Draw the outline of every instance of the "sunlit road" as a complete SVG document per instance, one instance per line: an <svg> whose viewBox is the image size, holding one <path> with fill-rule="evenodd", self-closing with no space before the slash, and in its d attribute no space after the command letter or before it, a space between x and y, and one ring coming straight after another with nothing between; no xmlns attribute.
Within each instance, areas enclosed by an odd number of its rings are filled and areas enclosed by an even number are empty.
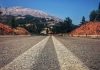
<svg viewBox="0 0 100 70"><path fill-rule="evenodd" d="M80 38L65 37L57 36L6 36L8 37L4 36L6 37L0 37L0 70L100 70L100 39L96 39Z"/></svg>

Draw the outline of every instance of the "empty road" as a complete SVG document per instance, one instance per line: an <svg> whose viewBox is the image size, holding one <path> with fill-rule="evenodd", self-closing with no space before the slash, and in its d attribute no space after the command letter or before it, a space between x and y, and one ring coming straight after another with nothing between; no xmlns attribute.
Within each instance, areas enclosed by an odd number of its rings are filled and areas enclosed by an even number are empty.
<svg viewBox="0 0 100 70"><path fill-rule="evenodd" d="M0 70L100 70L100 39L96 39L82 38L59 36L0 36Z"/></svg>

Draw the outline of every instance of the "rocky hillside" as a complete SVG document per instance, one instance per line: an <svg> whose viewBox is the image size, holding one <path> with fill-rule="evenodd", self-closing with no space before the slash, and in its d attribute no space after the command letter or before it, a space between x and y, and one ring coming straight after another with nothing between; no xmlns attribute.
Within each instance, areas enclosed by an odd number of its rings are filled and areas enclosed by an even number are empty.
<svg viewBox="0 0 100 70"><path fill-rule="evenodd" d="M74 30L69 34L73 35L100 35L100 22L89 22L85 24Z"/></svg>
<svg viewBox="0 0 100 70"><path fill-rule="evenodd" d="M0 35L14 35L12 34L17 35L29 35L30 33L25 29L21 27L17 27L13 29L9 26L2 23L0 23Z"/></svg>
<svg viewBox="0 0 100 70"><path fill-rule="evenodd" d="M15 27L17 28L13 29L15 35L29 35L30 33L25 29L21 27Z"/></svg>
<svg viewBox="0 0 100 70"><path fill-rule="evenodd" d="M10 26L0 23L0 35L9 35L13 34L13 30Z"/></svg>

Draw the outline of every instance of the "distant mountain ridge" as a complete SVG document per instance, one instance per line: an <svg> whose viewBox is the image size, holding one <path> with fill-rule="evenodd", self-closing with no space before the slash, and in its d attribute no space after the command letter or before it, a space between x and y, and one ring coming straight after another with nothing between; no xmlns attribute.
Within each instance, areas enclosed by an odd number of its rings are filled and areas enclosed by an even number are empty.
<svg viewBox="0 0 100 70"><path fill-rule="evenodd" d="M36 17L46 18L53 19L56 21L60 21L62 20L57 17L49 15L46 13L40 10L30 9L32 8L26 8L18 6L15 7L3 8L2 7L3 15L7 14L5 15L12 15L16 16L21 15L21 16L30 15Z"/></svg>

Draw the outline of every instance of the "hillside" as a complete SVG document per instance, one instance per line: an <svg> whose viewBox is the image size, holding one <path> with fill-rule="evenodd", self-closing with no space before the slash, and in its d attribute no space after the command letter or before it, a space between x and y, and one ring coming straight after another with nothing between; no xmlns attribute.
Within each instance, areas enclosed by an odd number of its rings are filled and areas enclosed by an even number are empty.
<svg viewBox="0 0 100 70"><path fill-rule="evenodd" d="M25 29L21 27L17 27L13 29L9 26L5 24L1 23L0 24L0 35L29 35L30 33Z"/></svg>
<svg viewBox="0 0 100 70"><path fill-rule="evenodd" d="M74 35L100 35L100 22L89 22L85 24L80 26L80 27L74 30L69 34Z"/></svg>
<svg viewBox="0 0 100 70"><path fill-rule="evenodd" d="M15 35L29 35L30 33L25 29L21 27L15 27L17 28L13 29Z"/></svg>
<svg viewBox="0 0 100 70"><path fill-rule="evenodd" d="M8 35L13 34L13 30L10 26L0 23L0 35Z"/></svg>

